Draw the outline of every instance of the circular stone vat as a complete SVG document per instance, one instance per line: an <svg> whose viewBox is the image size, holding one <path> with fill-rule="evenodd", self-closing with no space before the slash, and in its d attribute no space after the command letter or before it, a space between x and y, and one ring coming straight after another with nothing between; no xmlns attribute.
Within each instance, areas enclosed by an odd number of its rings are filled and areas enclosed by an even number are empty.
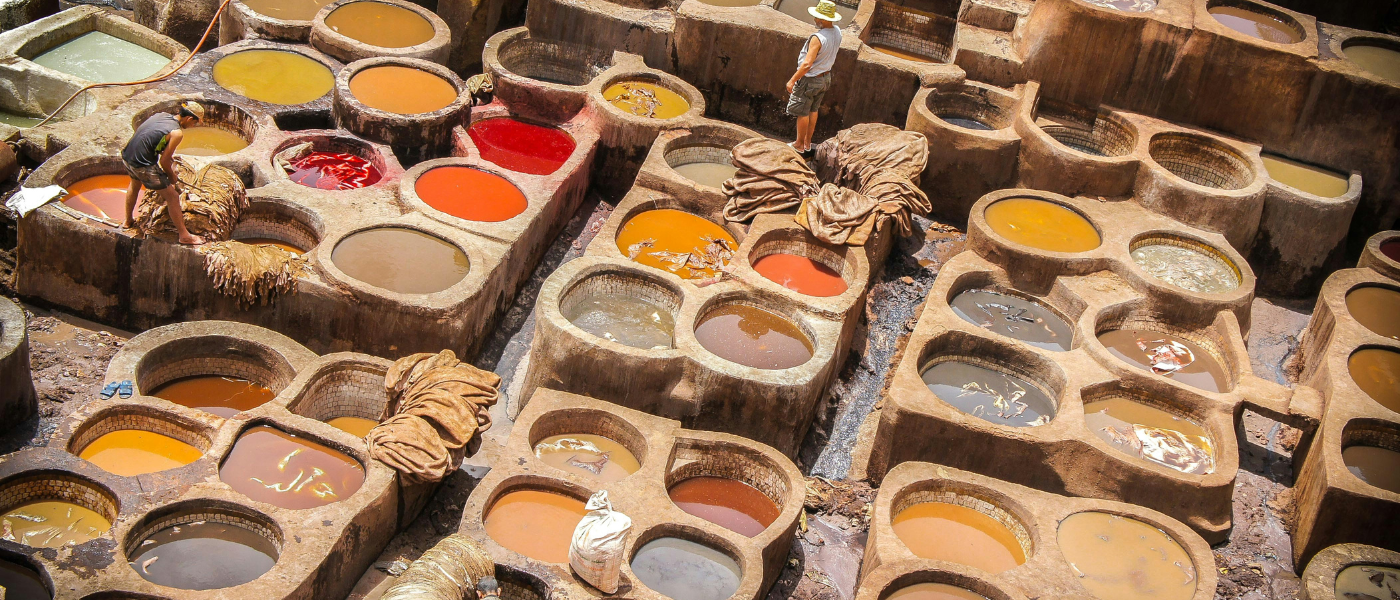
<svg viewBox="0 0 1400 600"><path fill-rule="evenodd" d="M999 573L1016 567L1026 561L1026 551L1017 535L1003 520L1012 518L1004 514L997 519L983 511L963 504L982 505L987 503L964 496L956 496L957 503L940 501L918 502L899 509L892 519L893 532L913 554L922 558L946 561L981 569L990 573Z"/></svg>
<svg viewBox="0 0 1400 600"><path fill-rule="evenodd" d="M273 399L277 393L260 383L236 376L210 374L185 377L167 382L152 390L149 395L191 408L202 410L226 418L232 417L241 412L254 409Z"/></svg>
<svg viewBox="0 0 1400 600"><path fill-rule="evenodd" d="M589 277L571 287L563 296L560 305L560 313L575 326L594 336L636 348L647 349L669 349L674 347L675 314L681 302L679 294L664 285L645 279L613 273L606 273Z"/></svg>
<svg viewBox="0 0 1400 600"><path fill-rule="evenodd" d="M884 596L882 600L988 600L986 597L963 588L943 583L918 583L902 587Z"/></svg>
<svg viewBox="0 0 1400 600"><path fill-rule="evenodd" d="M953 359L934 363L925 367L921 373L922 380L937 397L961 411L989 422L1014 427L1032 427L1046 424L1055 417L1056 404L1044 390L1019 376L981 364L975 364L962 359Z"/></svg>
<svg viewBox="0 0 1400 600"><path fill-rule="evenodd" d="M139 394L158 397L172 402L227 418L261 405L271 399L293 379L295 371L281 354L271 348L255 342L218 335L202 335L175 339L160 345L142 356L136 367L136 386ZM178 430L160 429L180 438Z"/></svg>
<svg viewBox="0 0 1400 600"><path fill-rule="evenodd" d="M1189 600L1195 595L1197 574L1191 558L1178 542L1156 527L1132 518L1100 512L1083 512L1069 516L1061 522L1057 531L1057 541L1065 559L1079 576L1078 581L1094 596L1103 600L1120 600L1126 598L1152 598L1166 600Z"/></svg>
<svg viewBox="0 0 1400 600"><path fill-rule="evenodd" d="M280 537L269 520L222 510L190 508L186 514L157 521L154 525L142 529L127 543L126 552L130 566L143 578L158 585L184 590L204 590L228 588L256 580L274 566L280 553Z"/></svg>
<svg viewBox="0 0 1400 600"><path fill-rule="evenodd" d="M536 443L534 449L535 456L547 465L575 474L595 478L603 482L613 482L623 479L640 468L640 463L628 449L613 439L595 434L574 433L549 436Z"/></svg>
<svg viewBox="0 0 1400 600"><path fill-rule="evenodd" d="M1303 28L1295 19L1281 12L1252 3L1238 0L1224 0L1210 3L1207 10L1217 21L1235 31L1266 41L1283 44L1299 43L1305 39Z"/></svg>
<svg viewBox="0 0 1400 600"><path fill-rule="evenodd" d="M1355 352L1348 358L1348 368L1353 381L1371 398L1391 411L1400 412L1400 353L1390 349L1378 348L1365 348Z"/></svg>
<svg viewBox="0 0 1400 600"><path fill-rule="evenodd" d="M537 175L548 175L559 169L575 151L576 143L568 133L556 127L538 125L508 117L499 117L479 120L468 127L468 133L483 159L512 171Z"/></svg>
<svg viewBox="0 0 1400 600"><path fill-rule="evenodd" d="M718 357L748 367L769 370L793 368L805 364L812 358L815 349L810 337L797 323L782 314L750 304L739 302L730 302L708 309L698 321L694 333L701 346Z"/></svg>
<svg viewBox="0 0 1400 600"><path fill-rule="evenodd" d="M1390 566L1368 565L1353 565L1340 570L1334 584L1335 599L1342 600L1377 598L1391 598L1400 597L1400 568Z"/></svg>
<svg viewBox="0 0 1400 600"><path fill-rule="evenodd" d="M733 177L738 169L731 163L732 153L731 147L697 144L670 149L665 154L666 162L674 171L692 182L715 189L721 189L725 181Z"/></svg>
<svg viewBox="0 0 1400 600"><path fill-rule="evenodd" d="M1215 294L1231 292L1240 286L1242 277L1239 270L1224 253L1206 244L1175 236L1151 236L1135 240L1130 247L1130 256L1135 264L1154 278L1187 291L1206 294Z"/></svg>
<svg viewBox="0 0 1400 600"><path fill-rule="evenodd" d="M86 178L65 186L69 194L63 200L65 205L82 213L119 223L123 220L125 209L125 199L131 179L128 175L99 175Z"/></svg>
<svg viewBox="0 0 1400 600"><path fill-rule="evenodd" d="M362 1L346 4L332 11L325 19L326 25L333 31L362 43L382 48L405 48L427 43L435 37L433 24L412 10L382 2Z"/></svg>
<svg viewBox="0 0 1400 600"><path fill-rule="evenodd" d="M1213 139L1193 134L1175 133L1162 133L1154 136L1149 143L1149 157L1169 172L1191 183L1210 188L1226 190L1238 190L1247 186L1254 180L1254 173L1247 160L1236 150Z"/></svg>
<svg viewBox="0 0 1400 600"><path fill-rule="evenodd" d="M311 21L323 7L333 2L335 0L239 0L246 6L255 12L268 17L288 21Z"/></svg>
<svg viewBox="0 0 1400 600"><path fill-rule="evenodd" d="M1012 242L1046 251L1071 253L1086 252L1097 248L1101 242L1100 236L1092 223L1077 211L1058 203L1037 198L1017 197L999 200L992 203L985 209L984 216L989 227L1000 236Z"/></svg>
<svg viewBox="0 0 1400 600"><path fill-rule="evenodd" d="M288 408L296 414L320 421L360 438L365 437L372 428L377 425L387 403L383 387L384 369L348 360L326 367L316 373L306 387L306 391Z"/></svg>
<svg viewBox="0 0 1400 600"><path fill-rule="evenodd" d="M403 115L409 115L436 112L453 104L458 99L458 92L452 83L435 74L419 69L397 65L385 65L364 69L354 74L349 81L350 90L356 99L370 108ZM347 5L338 11L363 4L381 4L367 1Z"/></svg>
<svg viewBox="0 0 1400 600"><path fill-rule="evenodd" d="M675 209L655 209L632 216L617 232L617 246L623 255L641 264L666 270L686 279L703 279L717 277L720 267L728 264L738 244L732 235L720 226L704 218Z"/></svg>
<svg viewBox="0 0 1400 600"><path fill-rule="evenodd" d="M1208 392L1226 392L1232 387L1231 374L1212 349L1195 340L1182 335L1161 331L1164 327L1156 324L1139 323L1100 333L1097 338L1111 354L1120 360L1135 367Z"/></svg>
<svg viewBox="0 0 1400 600"><path fill-rule="evenodd" d="M419 230L402 227L380 227L358 231L345 237L334 247L331 258L335 266L348 276L370 285L403 294L430 294L448 289L463 279L469 271L469 260L464 251L446 240Z"/></svg>
<svg viewBox="0 0 1400 600"><path fill-rule="evenodd" d="M611 84L603 92L604 99L623 112L635 116L659 119L676 118L686 113L690 107L689 102L680 94L657 83L643 80L622 80Z"/></svg>
<svg viewBox="0 0 1400 600"><path fill-rule="evenodd" d="M959 293L949 303L950 307L957 316L986 330L1021 341L1036 347L1053 351L1066 351L1070 349L1073 339L1073 330L1068 322L1048 307L1035 301L986 289L970 289Z"/></svg>
<svg viewBox="0 0 1400 600"><path fill-rule="evenodd" d="M288 509L314 508L347 499L361 487L365 479L365 468L352 457L319 443L267 426L256 426L242 432L219 469L220 479L236 491L253 500Z"/></svg>
<svg viewBox="0 0 1400 600"><path fill-rule="evenodd" d="M0 558L0 587L6 591L6 598L48 600L52 597L42 577L31 567L9 559Z"/></svg>
<svg viewBox="0 0 1400 600"><path fill-rule="evenodd" d="M583 501L555 492L526 489L507 492L496 499L488 510L484 523L487 534L500 545L533 559L553 563L567 563L573 532L587 511Z"/></svg>
<svg viewBox="0 0 1400 600"><path fill-rule="evenodd" d="M1089 115L1066 106L1048 106L1042 111L1050 116L1051 122L1040 126L1047 135L1069 149L1091 156L1108 158L1126 156L1132 151L1136 143L1136 135L1129 125L1109 114L1087 111Z"/></svg>
<svg viewBox="0 0 1400 600"><path fill-rule="evenodd" d="M1400 48L1396 48L1392 42L1377 38L1361 38L1346 41L1343 45L1343 53L1347 59L1368 72L1390 82L1400 84Z"/></svg>
<svg viewBox="0 0 1400 600"><path fill-rule="evenodd" d="M175 154L187 156L219 156L234 153L247 147L251 143L238 133L229 129L213 125L206 125L182 129L184 138Z"/></svg>
<svg viewBox="0 0 1400 600"><path fill-rule="evenodd" d="M1393 288L1373 285L1368 285L1355 288L1348 292L1345 298L1348 313L1364 327L1376 334L1393 339L1400 340L1400 291Z"/></svg>
<svg viewBox="0 0 1400 600"><path fill-rule="evenodd" d="M33 548L58 548L85 543L104 534L111 529L111 521L117 517L116 500L110 493L94 484L78 477L64 474L43 473L16 477L0 484L0 519L6 539Z"/></svg>
<svg viewBox="0 0 1400 600"><path fill-rule="evenodd" d="M198 461L209 446L209 439L204 435L166 418L156 411L121 409L100 415L82 426L72 438L70 449L76 455L115 475L128 477L172 469Z"/></svg>
<svg viewBox="0 0 1400 600"><path fill-rule="evenodd" d="M1346 194L1349 188L1349 178L1344 174L1327 169L1292 160L1282 156L1264 153L1260 156L1270 178L1278 182L1303 192L1325 198L1335 198Z"/></svg>
<svg viewBox="0 0 1400 600"><path fill-rule="evenodd" d="M1383 242L1380 246L1379 249L1384 256L1394 261L1400 262L1400 239Z"/></svg>
<svg viewBox="0 0 1400 600"><path fill-rule="evenodd" d="M977 87L966 86L952 91L934 92L927 97L927 107L935 116L949 124L966 129L983 131L1003 129L1012 125L1012 101Z"/></svg>
<svg viewBox="0 0 1400 600"><path fill-rule="evenodd" d="M675 600L727 600L737 591L743 575L739 563L727 554L708 546L677 537L660 537L640 546L629 564L637 578L650 589Z"/></svg>
<svg viewBox="0 0 1400 600"><path fill-rule="evenodd" d="M698 476L682 480L669 487L668 494L673 503L683 511L748 537L754 537L766 530L781 513L780 507L766 495L748 483L726 477Z"/></svg>
<svg viewBox="0 0 1400 600"><path fill-rule="evenodd" d="M261 244L272 245L297 254L305 254L318 245L321 237L318 225L319 219L316 215L297 206L278 202L254 201L243 213L231 236L233 240L249 244Z"/></svg>
<svg viewBox="0 0 1400 600"><path fill-rule="evenodd" d="M1157 464L1188 474L1207 474L1214 471L1215 452L1212 434L1199 423L1127 394L1110 392L1086 400L1084 406L1086 427L1115 450L1141 461Z"/></svg>
<svg viewBox="0 0 1400 600"><path fill-rule="evenodd" d="M342 142L340 148L313 151L290 162L293 171L287 173L288 178L299 185L316 189L342 191L362 188L376 184L382 179L382 170L373 160L362 155L373 153L367 148L351 143L351 148L344 148L346 142ZM298 142L285 143L280 151ZM352 150L338 152L333 149Z"/></svg>
<svg viewBox="0 0 1400 600"><path fill-rule="evenodd" d="M1400 493L1400 452L1389 449L1372 446L1354 445L1343 449L1342 456L1344 463L1350 471L1360 479L1371 485L1391 492Z"/></svg>
<svg viewBox="0 0 1400 600"><path fill-rule="evenodd" d="M305 55L296 52L280 50L253 49L240 51L226 56L218 60L213 67L213 78L218 85L232 92L254 100L276 105L293 105L309 103L326 95L334 87L334 74L327 66Z"/></svg>
<svg viewBox="0 0 1400 600"><path fill-rule="evenodd" d="M422 173L414 183L414 190L420 199L434 209L449 215L469 221L486 222L498 222L507 220L523 213L528 206L528 200L521 190L501 176L471 167L450 165L436 167Z"/></svg>
<svg viewBox="0 0 1400 600"><path fill-rule="evenodd" d="M753 269L766 278L784 287L805 295L820 297L831 297L843 294L849 288L839 271L824 263L806 256L786 253L773 253L762 256L753 263Z"/></svg>
<svg viewBox="0 0 1400 600"><path fill-rule="evenodd" d="M587 46L558 41L516 37L507 39L498 50L497 58L503 68L512 73L539 81L569 86L586 86L597 73L611 65L611 52Z"/></svg>

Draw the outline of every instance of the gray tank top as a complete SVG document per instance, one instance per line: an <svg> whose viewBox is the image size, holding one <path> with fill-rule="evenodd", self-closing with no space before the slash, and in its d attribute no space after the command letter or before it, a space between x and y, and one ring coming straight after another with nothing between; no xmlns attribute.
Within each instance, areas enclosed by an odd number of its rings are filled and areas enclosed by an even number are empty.
<svg viewBox="0 0 1400 600"><path fill-rule="evenodd" d="M812 66L805 76L814 77L828 73L834 65L839 52L842 36L839 27L819 28L812 36L820 40L821 47ZM806 58L808 45L804 43L798 58L799 68Z"/></svg>
<svg viewBox="0 0 1400 600"><path fill-rule="evenodd" d="M135 133L122 152L123 160L134 167L143 167L157 164L160 156L168 144L170 133L180 128L178 120L171 113L157 113L146 120L137 128Z"/></svg>

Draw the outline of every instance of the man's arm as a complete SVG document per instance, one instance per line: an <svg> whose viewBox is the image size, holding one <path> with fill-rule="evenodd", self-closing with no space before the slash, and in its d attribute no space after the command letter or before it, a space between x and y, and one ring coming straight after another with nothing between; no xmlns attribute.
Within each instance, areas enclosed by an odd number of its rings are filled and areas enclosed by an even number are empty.
<svg viewBox="0 0 1400 600"><path fill-rule="evenodd" d="M815 36L810 36L804 61L798 68L786 86L787 92L791 94L796 84L810 69L814 63L821 48L821 40Z"/></svg>
<svg viewBox="0 0 1400 600"><path fill-rule="evenodd" d="M180 190L177 174L173 164L173 157L176 150L183 139L183 132L180 130L176 130L168 134L168 142L166 147L159 158L159 164L162 169L170 179L177 194Z"/></svg>

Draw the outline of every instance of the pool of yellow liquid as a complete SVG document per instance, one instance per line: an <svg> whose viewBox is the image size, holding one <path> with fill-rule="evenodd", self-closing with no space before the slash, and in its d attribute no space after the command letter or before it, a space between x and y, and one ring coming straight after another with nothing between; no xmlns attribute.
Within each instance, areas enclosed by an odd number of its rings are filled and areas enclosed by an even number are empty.
<svg viewBox="0 0 1400 600"><path fill-rule="evenodd" d="M325 422L331 426L361 438L365 437L373 428L379 424L376 420L357 417L336 417Z"/></svg>
<svg viewBox="0 0 1400 600"><path fill-rule="evenodd" d="M604 99L623 111L634 115L662 119L675 118L687 112L690 108L687 100L675 92L652 83L637 81L622 81L609 86L603 93Z"/></svg>
<svg viewBox="0 0 1400 600"><path fill-rule="evenodd" d="M1101 238L1092 224L1077 212L1060 204L1035 198L1007 198L993 203L985 209L984 215L989 227L999 235L1013 242L1047 251L1073 253L1091 251L1101 244Z"/></svg>
<svg viewBox="0 0 1400 600"><path fill-rule="evenodd" d="M414 46L431 41L435 34L432 24L414 11L382 2L362 1L344 5L334 10L325 19L326 25L336 32L363 43L383 48L402 48Z"/></svg>
<svg viewBox="0 0 1400 600"><path fill-rule="evenodd" d="M216 62L213 68L213 77L216 83L226 89L254 100L281 105L302 104L316 100L327 94L334 86L334 75L328 67L300 53L277 50L245 50L227 56Z"/></svg>
<svg viewBox="0 0 1400 600"><path fill-rule="evenodd" d="M243 4L254 11L263 15L277 19L293 21L311 21L322 8L334 0L242 0Z"/></svg>
<svg viewBox="0 0 1400 600"><path fill-rule="evenodd" d="M250 143L237 133L230 130L212 126L201 126L183 129L183 140L176 150L176 154L190 156L219 156L239 151L247 147Z"/></svg>
<svg viewBox="0 0 1400 600"><path fill-rule="evenodd" d="M60 501L39 501L25 504L9 511L0 517L0 538L37 548L57 548L67 545L81 544L99 536L110 529L111 523L101 515L87 508L72 503Z"/></svg>
<svg viewBox="0 0 1400 600"><path fill-rule="evenodd" d="M1349 187L1348 178L1336 172L1306 164L1279 156L1265 154L1261 157L1268 173L1271 178L1281 183L1316 196L1329 198L1341 196L1347 192Z"/></svg>
<svg viewBox="0 0 1400 600"><path fill-rule="evenodd" d="M617 245L622 254L642 264L667 270L689 280L717 276L713 261L704 263L688 259L693 255L703 255L711 245L724 246L731 253L739 247L733 236L717 224L696 215L673 209L656 209L638 214L626 222L617 234Z"/></svg>
<svg viewBox="0 0 1400 600"><path fill-rule="evenodd" d="M169 436L144 430L125 429L110 432L99 437L81 450L78 456L113 474L127 477L167 470L192 463L201 457L202 453L198 448Z"/></svg>

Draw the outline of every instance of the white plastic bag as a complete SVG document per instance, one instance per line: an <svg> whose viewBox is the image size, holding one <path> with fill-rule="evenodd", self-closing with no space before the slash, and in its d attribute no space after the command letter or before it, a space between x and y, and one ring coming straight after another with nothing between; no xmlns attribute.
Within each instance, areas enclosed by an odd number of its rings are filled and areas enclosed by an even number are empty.
<svg viewBox="0 0 1400 600"><path fill-rule="evenodd" d="M613 510L605 490L595 493L585 506L590 512L584 516L574 531L569 553L570 565L578 576L604 593L611 594L616 592L619 584L620 567L624 559L625 542L632 525L631 519L622 513Z"/></svg>

